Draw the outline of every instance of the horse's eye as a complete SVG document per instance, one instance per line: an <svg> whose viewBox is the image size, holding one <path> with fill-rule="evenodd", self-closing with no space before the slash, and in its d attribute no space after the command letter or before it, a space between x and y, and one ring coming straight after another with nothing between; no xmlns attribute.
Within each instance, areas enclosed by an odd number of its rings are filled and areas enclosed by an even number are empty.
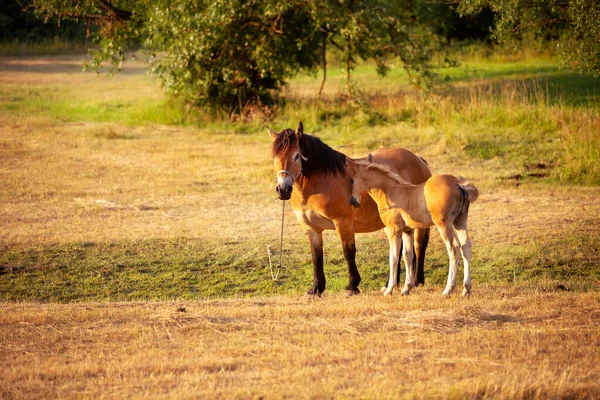
<svg viewBox="0 0 600 400"><path fill-rule="evenodd" d="M298 161L299 157L300 159L300 155L298 152L294 157L294 161Z"/></svg>

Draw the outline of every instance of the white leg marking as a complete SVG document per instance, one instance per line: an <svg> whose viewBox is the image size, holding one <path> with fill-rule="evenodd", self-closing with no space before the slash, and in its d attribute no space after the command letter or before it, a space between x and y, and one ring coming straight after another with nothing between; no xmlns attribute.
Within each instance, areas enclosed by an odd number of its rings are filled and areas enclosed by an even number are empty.
<svg viewBox="0 0 600 400"><path fill-rule="evenodd" d="M414 249L413 245L414 241L414 232L407 233L403 233L402 237L403 245L403 258L406 269L406 275L404 287L401 293L402 295L406 295L410 294L411 289L416 286L416 272L413 268Z"/></svg>
<svg viewBox="0 0 600 400"><path fill-rule="evenodd" d="M443 296L449 296L456 286L458 263L458 259L460 251L460 247L453 228L452 226L438 227L438 229L445 243L449 257L449 273L446 287L443 292Z"/></svg>
<svg viewBox="0 0 600 400"><path fill-rule="evenodd" d="M464 284L462 295L465 296L469 296L471 292L472 286L472 281L470 275L471 246L471 242L468 236L467 228L463 229L457 229L457 236L460 243L461 252L463 260L464 266L464 275L463 286Z"/></svg>
<svg viewBox="0 0 600 400"><path fill-rule="evenodd" d="M384 293L385 296L392 294L398 278L398 268L399 256L400 238L395 234L393 230L386 227L384 230L388 238L390 250L389 249L389 254L390 272L388 285Z"/></svg>

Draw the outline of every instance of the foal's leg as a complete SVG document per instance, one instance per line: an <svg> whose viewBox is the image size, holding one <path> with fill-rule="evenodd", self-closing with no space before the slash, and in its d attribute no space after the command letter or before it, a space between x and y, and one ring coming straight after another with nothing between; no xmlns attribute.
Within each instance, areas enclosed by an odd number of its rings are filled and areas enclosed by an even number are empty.
<svg viewBox="0 0 600 400"><path fill-rule="evenodd" d="M401 268L401 258L402 257L398 256L398 262L397 269L398 267L398 272L394 286L398 286L400 282ZM381 287L380 291L382 292L382 293L386 291L389 284L391 275L388 274L388 276L385 285ZM402 244L400 244L399 253L397 254L401 254L403 250L403 248Z"/></svg>
<svg viewBox="0 0 600 400"><path fill-rule="evenodd" d="M464 296L469 296L472 288L472 281L470 275L471 246L471 242L469 238L467 229L468 207L468 203L454 222L454 226L456 230L457 237L460 243L460 247L464 264L464 286L462 294Z"/></svg>
<svg viewBox="0 0 600 400"><path fill-rule="evenodd" d="M416 265L413 264L414 254L413 244L414 236L414 231L409 232L404 232L402 236L403 245L403 249L402 253L404 261L406 268L406 275L404 287L401 293L402 295L406 295L410 294L410 290L416 286L416 277L417 273L416 269Z"/></svg>
<svg viewBox="0 0 600 400"><path fill-rule="evenodd" d="M389 258L390 272L387 287L383 294L386 296L392 294L394 288L397 284L398 280L400 257L401 238L395 233L395 229L386 227L385 226L384 230L388 238L389 244Z"/></svg>
<svg viewBox="0 0 600 400"><path fill-rule="evenodd" d="M457 276L458 263L458 259L460 251L460 247L459 242L455 234L453 226L448 224L443 225L437 225L439 231L446 246L449 257L449 273L446 287L443 292L443 296L449 296L451 292L455 289Z"/></svg>

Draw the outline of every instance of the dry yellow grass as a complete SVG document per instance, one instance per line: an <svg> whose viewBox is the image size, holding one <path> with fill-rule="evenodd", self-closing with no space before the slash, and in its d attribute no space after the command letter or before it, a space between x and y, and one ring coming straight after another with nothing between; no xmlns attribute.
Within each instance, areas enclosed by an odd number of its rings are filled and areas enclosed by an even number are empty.
<svg viewBox="0 0 600 400"><path fill-rule="evenodd" d="M419 288L409 297L382 298L379 293L368 293L351 299L332 294L316 300L290 297L172 303L40 304L0 304L0 398L390 398L497 398L504 399L597 398L600 394L600 298L597 293L581 294L546 292L535 287L495 286L476 286L476 297L469 299L440 297L441 288Z"/></svg>
<svg viewBox="0 0 600 400"><path fill-rule="evenodd" d="M428 285L408 297L385 298L372 291L347 299L330 289L322 299L308 300L300 296L183 302L85 303L70 304L0 303L0 398L33 398L501 398L505 399L600 398L600 285L592 280L586 282L587 294L570 291L575 282L535 281L511 285L505 283L481 284L483 271L473 264L474 294L471 299L441 297L442 286ZM202 247L225 259L233 248L256 264L264 266L264 280L269 280L264 246L278 242L280 203L276 200L267 132L243 134L191 127L90 122L65 122L47 115L9 113L0 116L0 241L3 249L51 249L55 244L132 242L148 246L146 240L200 240ZM468 158L443 142L418 141L417 136L428 136L428 127L385 126L390 143L415 149L427 158L434 171L466 175L476 182L483 196L472 206L470 226L475 261L498 267L507 276L518 276L524 263L567 269L597 264L600 256L589 243L600 237L600 188L529 183L518 185L499 178L515 173L500 160ZM79 74L78 59L66 58L60 66L37 59L0 62L0 81L8 93L13 88L35 98L35 87L55 87L72 92L72 101L132 102L163 98L159 88L141 75L127 75L109 79ZM309 250L288 207L283 275L309 266ZM330 231L326 236L326 273L343 263L338 239ZM360 268L375 257L364 236L357 237ZM372 144L360 140L341 150L352 156L366 153ZM436 254L446 254L436 232L431 239L429 264ZM328 142L346 143L332 129L319 133ZM381 258L386 260L384 234L373 233L381 239ZM310 282L295 282L300 289Z"/></svg>

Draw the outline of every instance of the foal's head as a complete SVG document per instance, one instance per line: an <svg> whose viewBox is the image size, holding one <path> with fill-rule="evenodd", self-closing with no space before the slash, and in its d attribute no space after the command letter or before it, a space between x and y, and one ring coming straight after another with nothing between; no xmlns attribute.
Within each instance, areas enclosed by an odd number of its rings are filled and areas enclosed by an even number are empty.
<svg viewBox="0 0 600 400"><path fill-rule="evenodd" d="M272 147L272 153L274 160L274 167L277 172L277 181L276 190L281 200L288 200L291 196L294 182L302 171L302 161L307 159L301 154L300 147L300 140L303 134L303 125L301 121L296 130L286 129L278 133L269 128L267 128L273 140Z"/></svg>
<svg viewBox="0 0 600 400"><path fill-rule="evenodd" d="M370 189L366 173L368 170L367 164L372 162L372 155L370 154L364 159L356 160L349 158L347 158L348 173L351 179L352 185L352 194L350 202L354 207L359 208L364 197Z"/></svg>

